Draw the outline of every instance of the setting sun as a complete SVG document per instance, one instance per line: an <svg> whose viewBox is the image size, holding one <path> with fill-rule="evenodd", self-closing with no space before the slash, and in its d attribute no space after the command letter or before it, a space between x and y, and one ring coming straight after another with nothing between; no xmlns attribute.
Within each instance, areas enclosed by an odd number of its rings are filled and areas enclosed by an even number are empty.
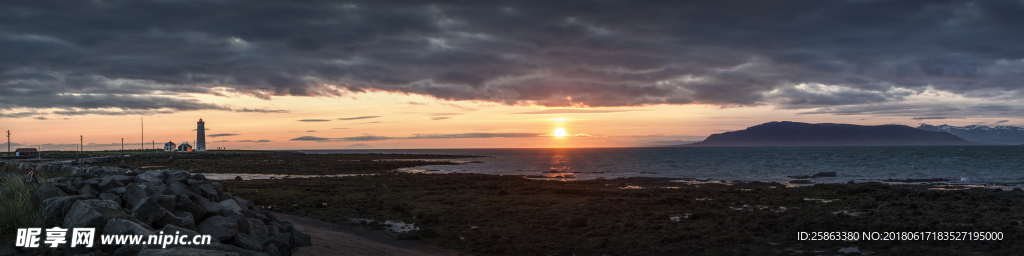
<svg viewBox="0 0 1024 256"><path fill-rule="evenodd" d="M552 136L558 138L564 138L568 136L570 136L569 135L566 129L561 127L557 128L555 128L552 132Z"/></svg>

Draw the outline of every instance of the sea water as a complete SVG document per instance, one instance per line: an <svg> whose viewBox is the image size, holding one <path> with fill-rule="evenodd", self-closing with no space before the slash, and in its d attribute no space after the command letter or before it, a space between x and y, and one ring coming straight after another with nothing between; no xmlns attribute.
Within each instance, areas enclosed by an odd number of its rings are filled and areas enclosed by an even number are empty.
<svg viewBox="0 0 1024 256"><path fill-rule="evenodd" d="M411 168L417 171L523 175L572 179L617 178L624 177L655 177L750 181L792 181L793 176L808 175L824 172L836 172L836 177L814 178L815 183L829 183L855 181L876 181L918 179L945 179L953 183L978 184L1024 184L1024 146L927 146L923 147L700 147L533 149L422 149L400 150L324 150L302 151L308 153L395 153L469 155L484 156L459 165L434 165Z"/></svg>

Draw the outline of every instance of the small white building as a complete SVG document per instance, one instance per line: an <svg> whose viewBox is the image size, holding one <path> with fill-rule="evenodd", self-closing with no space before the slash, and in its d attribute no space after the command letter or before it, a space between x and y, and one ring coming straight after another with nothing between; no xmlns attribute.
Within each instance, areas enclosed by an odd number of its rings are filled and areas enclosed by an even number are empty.
<svg viewBox="0 0 1024 256"><path fill-rule="evenodd" d="M178 145L178 151L181 152L191 152L194 150L193 146L188 143L189 142L185 142L183 143Z"/></svg>
<svg viewBox="0 0 1024 256"><path fill-rule="evenodd" d="M15 157L20 158L27 158L38 157L39 155L39 151L35 148L17 148L15 152Z"/></svg>
<svg viewBox="0 0 1024 256"><path fill-rule="evenodd" d="M164 151L169 152L171 152L176 151L177 147L178 146L174 143L169 141L170 142L165 143L164 146Z"/></svg>

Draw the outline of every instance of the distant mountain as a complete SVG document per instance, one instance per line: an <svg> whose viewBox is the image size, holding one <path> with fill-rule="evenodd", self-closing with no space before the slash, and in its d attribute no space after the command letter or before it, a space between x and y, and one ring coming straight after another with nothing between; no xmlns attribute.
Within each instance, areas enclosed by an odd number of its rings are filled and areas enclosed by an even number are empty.
<svg viewBox="0 0 1024 256"><path fill-rule="evenodd" d="M943 125L934 126L926 124L922 124L917 128L928 131L945 132L952 134L969 141L984 144L1007 145L1017 145L1024 144L1024 127L1008 126L994 126L994 127L982 125L957 126Z"/></svg>
<svg viewBox="0 0 1024 256"><path fill-rule="evenodd" d="M966 145L973 144L949 133L928 131L902 125L863 126L859 125L824 123L815 124L783 121L766 123L740 130L711 135L703 141L689 146L885 146L908 145Z"/></svg>

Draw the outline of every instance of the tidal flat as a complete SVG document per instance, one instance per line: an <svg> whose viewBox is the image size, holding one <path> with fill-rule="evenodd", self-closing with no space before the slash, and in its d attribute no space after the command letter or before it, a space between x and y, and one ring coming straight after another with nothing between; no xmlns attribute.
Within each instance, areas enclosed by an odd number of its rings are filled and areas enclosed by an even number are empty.
<svg viewBox="0 0 1024 256"><path fill-rule="evenodd" d="M878 183L824 184L787 188L784 184L755 182L686 184L673 179L637 178L560 181L531 180L524 177L471 174L427 174L383 173L379 175L327 178L226 181L227 190L274 211L315 218L334 223L351 223L354 218L397 221L417 225L419 231L395 236L400 239L420 239L439 246L474 255L831 255L870 253L916 255L1014 254L1024 248L1024 244L1017 242L1024 227L1024 191L980 188L950 191L935 190L929 185L894 185ZM909 231L1004 232L1003 241L799 241L797 232L860 231L895 232Z"/></svg>
<svg viewBox="0 0 1024 256"><path fill-rule="evenodd" d="M1018 243L1024 228L1024 190L982 186L901 182L855 182L834 184L807 184L667 178L624 178L573 180L532 179L527 175L499 175L432 172L408 173L398 169L475 160L472 156L380 154L302 154L286 152L209 152L201 154L154 154L112 158L100 164L147 169L176 169L219 174L242 173L294 175L290 178L224 180L225 189L263 209L352 227L376 229L396 239L415 240L468 255L907 255L1012 255L1024 250L1024 243ZM798 239L799 232L837 232L1003 232L1002 241L806 241ZM303 175L347 175L342 177L294 178Z"/></svg>

